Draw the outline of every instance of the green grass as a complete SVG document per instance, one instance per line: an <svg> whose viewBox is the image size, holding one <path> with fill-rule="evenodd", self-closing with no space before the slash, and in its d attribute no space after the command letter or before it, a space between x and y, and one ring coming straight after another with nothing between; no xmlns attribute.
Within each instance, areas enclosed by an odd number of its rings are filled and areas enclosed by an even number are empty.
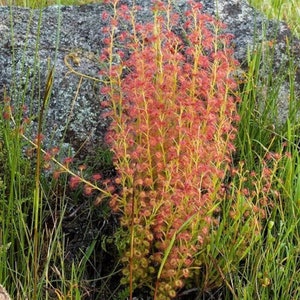
<svg viewBox="0 0 300 300"><path fill-rule="evenodd" d="M267 78L271 75L258 73L258 67L263 64L259 46L258 51L248 56L248 69L241 93L242 100L238 110L241 117L236 145L237 153L235 158L238 174L232 182L232 199L236 197L236 205L240 218L228 218L233 204L229 202L222 205L222 221L210 246L206 249L207 267L210 271L210 278L200 279L209 287L218 287L221 280L226 286L225 299L283 299L300 299L300 235L300 166L299 143L300 131L299 124L293 112L298 109L294 92L294 82L290 80L291 113L285 123L275 126L273 121L276 116L276 101L278 83L288 74L291 78L295 69L292 56L287 72L281 73L271 81L265 80L266 94L260 94L257 89L259 78ZM71 263L66 262L66 238L63 233L63 222L65 215L69 215L68 202L71 196L76 203L83 200L80 192L69 192L67 175L63 174L59 181L52 181L36 172L36 161L24 155L23 150L32 148L32 144L23 138L19 128L22 122L21 111L16 108L14 113L15 127L4 113L0 117L0 209L0 281L15 299L87 299L89 290L94 283L99 286L99 300L104 293L113 299L125 299L128 293L117 284L114 290L109 284L109 280L118 270L117 266L105 277L96 276L92 285L85 280L87 270L96 269L95 256L96 242L91 240L86 250ZM266 12L270 18L280 18L287 21L294 33L300 34L300 11L296 0L276 1L253 1L252 4ZM259 203L266 200L264 196L268 196L269 205L267 217L258 220L253 214L244 220L247 206L242 191L250 188L256 191L255 200ZM31 7L37 7L54 4L55 1L0 1L0 5L19 5ZM96 164L98 170L101 166L108 169L111 162L111 153L105 149L99 152ZM110 212L104 204L101 211L92 206L86 210L88 214L97 213L101 219L109 220ZM103 256L113 242L106 231L101 240ZM271 186L266 187L262 171L267 165ZM6 102L0 101L1 112L10 109L7 97ZM67 0L60 4L79 4L98 1L75 1ZM258 235L254 227L257 221L261 221L263 225ZM257 105L262 99L266 99L265 109L258 109ZM270 153L277 154L276 158L267 159ZM243 241L243 237L247 237L248 242Z"/></svg>
<svg viewBox="0 0 300 300"><path fill-rule="evenodd" d="M101 0L52 0L0 0L0 5L8 5L19 6L35 8L41 8L46 6L58 4L65 5L79 5L95 3L100 3L103 1Z"/></svg>
<svg viewBox="0 0 300 300"><path fill-rule="evenodd" d="M270 18L275 19L280 19L286 22L294 33L299 36L300 34L300 26L299 22L300 16L300 8L298 0L249 0L250 4L260 10Z"/></svg>
<svg viewBox="0 0 300 300"><path fill-rule="evenodd" d="M241 123L237 143L237 148L240 156L240 160L244 161L247 170L254 170L257 175L266 164L270 170L271 186L269 191L273 190L269 196L272 203L269 215L265 222L264 235L256 243L246 256L238 275L231 278L232 284L236 291L237 299L298 299L300 295L300 290L296 283L300 280L299 248L300 236L300 226L299 221L300 213L299 206L300 202L299 185L299 151L298 147L299 133L299 126L293 111L297 110L295 101L291 103L291 112L286 122L280 126L274 126L273 120L276 115L274 104L274 98L276 86L285 75L280 73L274 81L278 80L277 84L264 83L268 93L266 97L267 104L264 110L258 111L255 103L263 100L253 87L257 87L256 76L258 62L262 63L259 50L249 60L249 77L242 93L242 102L240 109ZM264 191L263 177L259 179L251 177L251 184L255 183L257 190ZM270 152L277 153L277 157L268 161L267 157ZM293 100L294 87L291 83L290 91ZM265 194L263 191L260 196L262 200ZM293 76L291 63L290 75ZM271 110L271 118L269 114Z"/></svg>

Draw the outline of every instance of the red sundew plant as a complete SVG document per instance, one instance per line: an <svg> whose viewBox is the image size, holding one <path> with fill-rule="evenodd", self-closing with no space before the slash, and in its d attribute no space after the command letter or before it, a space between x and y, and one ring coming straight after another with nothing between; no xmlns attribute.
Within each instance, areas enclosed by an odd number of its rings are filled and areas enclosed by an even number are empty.
<svg viewBox="0 0 300 300"><path fill-rule="evenodd" d="M230 48L230 36L220 33L224 26L213 18L201 12L201 4L189 0L189 9L185 14L185 21L182 32L178 34L173 28L179 22L180 16L172 12L171 2L153 1L153 22L145 24L137 22L135 12L140 8L136 7L131 9L123 5L118 8L118 1L106 1L112 3L113 15L104 14L110 25L110 30L104 29L106 46L100 58L109 67L103 73L109 80L109 84L101 90L107 97L103 107L110 106L111 110L108 114L112 120L106 139L114 153L114 163L118 173L116 183L121 186L121 191L113 195L110 203L113 210L122 213L121 226L127 245L122 258L124 265L122 283L130 285L131 298L134 289L146 285L151 288L155 299L167 299L174 298L179 290L183 287L187 279L192 278L199 263L198 255L210 239L210 227L218 221L213 218L213 213L224 196L222 184L234 150L233 142L236 132L235 124L238 119L235 103L239 100L233 92L237 86L231 73L238 67ZM131 29L123 33L118 31L125 24L130 24Z"/></svg>

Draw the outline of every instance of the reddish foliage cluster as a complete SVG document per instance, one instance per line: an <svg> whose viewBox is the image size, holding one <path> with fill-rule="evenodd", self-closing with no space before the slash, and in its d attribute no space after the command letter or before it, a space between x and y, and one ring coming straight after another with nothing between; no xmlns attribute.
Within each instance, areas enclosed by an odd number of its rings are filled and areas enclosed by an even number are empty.
<svg viewBox="0 0 300 300"><path fill-rule="evenodd" d="M112 108L109 114L112 120L106 139L114 153L114 161L118 174L117 182L122 186L122 193L112 197L111 204L113 210L122 212L121 224L131 232L131 241L122 261L129 266L132 278L136 286L152 280L157 277L156 292L157 299L171 298L176 295L176 290L182 287L184 279L192 276L192 266L197 253L209 238L209 228L213 222L212 213L215 203L223 198L222 182L234 149L233 142L236 130L233 124L238 120L235 103L237 99L232 92L237 86L231 75L237 65L229 45L231 36L218 33L223 25L211 17L202 13L200 4L190 1L190 9L185 15L184 31L181 36L173 32L173 26L177 24L179 16L171 11L171 7L162 1L154 1L153 7L154 23L142 24L136 22L131 10L124 6L117 10L114 0L114 15L110 20L111 31L104 29L107 36L104 41L107 46L100 58L109 66L106 74L111 84L101 90L109 98L103 104ZM130 32L119 33L120 39L116 38L116 29L121 22L131 22L133 27ZM131 53L127 59L122 51L114 52L113 44L122 44ZM108 20L110 15L104 14ZM126 268L124 274L129 275Z"/></svg>

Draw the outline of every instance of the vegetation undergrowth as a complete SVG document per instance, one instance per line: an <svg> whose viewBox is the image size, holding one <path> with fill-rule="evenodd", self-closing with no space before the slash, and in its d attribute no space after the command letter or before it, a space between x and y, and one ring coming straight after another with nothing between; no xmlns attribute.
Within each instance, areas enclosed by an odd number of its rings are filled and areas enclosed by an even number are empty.
<svg viewBox="0 0 300 300"><path fill-rule="evenodd" d="M15 299L126 299L141 296L154 298L201 299L296 299L300 298L299 231L300 184L299 179L299 126L295 113L299 109L294 88L295 67L291 54L287 71L284 67L275 77L272 71L272 52L259 45L248 57L248 69L243 78L235 78L236 65L229 46L228 36L222 34L222 24L201 13L195 3L185 17L189 21L182 32L169 33L180 17L171 13L171 3L165 7L157 1L153 13L153 23L140 25L132 9L123 6L119 8L114 0L113 15L103 13L108 22L106 48L101 59L109 68L104 72L109 84L101 90L107 98L101 105L114 108L106 117L114 119L106 139L113 152L113 160L118 176L111 169L112 152L105 148L87 164L71 164L71 157L61 160L57 148L45 150L39 146L39 136L26 136L27 120L26 107L12 105L9 90L1 100L0 137L0 281ZM286 78L290 83L289 103L290 113L284 123L278 124L276 101L279 96L278 87ZM94 233L87 231L83 234L86 244L76 242L76 228L91 222ZM53 166L53 180L42 171L38 173L37 164L43 167ZM136 29L124 34L116 31L117 26ZM196 35L199 30L203 33L202 38ZM74 247L69 247L73 235ZM110 212L108 200L115 213Z"/></svg>
<svg viewBox="0 0 300 300"><path fill-rule="evenodd" d="M76 164L71 166L72 158L60 153L59 144L51 149L45 149L43 138L44 119L50 99L53 78L52 74L53 69L49 68L49 74L40 74L37 55L39 46L37 41L34 64L30 70L25 69L25 56L21 57L20 63L26 79L30 71L34 79L45 78L45 82L38 80L32 83L32 89L28 92L28 81L23 89L19 88L20 79L16 74L13 64L13 78L11 86L7 87L1 100L0 137L1 152L0 161L1 165L0 176L1 183L0 214L1 225L0 236L0 282L7 288L14 299L79 299L86 298L95 290L99 291L99 296L107 290L104 284L100 289L94 287L94 282L106 282L108 277L102 280L102 267L95 268L95 257L103 257L110 260L109 245L104 245L104 233L114 226L114 222L108 222L110 214L107 208L100 205L98 210L88 196L90 192L89 187L96 190L98 177L81 163L76 170ZM98 168L108 170L111 163L110 152L104 148L93 160L94 165L93 172ZM72 178L83 177L83 171L86 179L81 178L82 190L72 191ZM40 105L35 113L31 109L34 100L39 101ZM38 121L38 130L33 130L30 125L36 117ZM32 103L25 103L25 97L29 92L32 96ZM40 99L33 97L34 90L39 91ZM12 49L12 60L16 59L14 49ZM23 46L25 53L27 44ZM53 172L53 179L49 175ZM29 20L28 26L32 25ZM105 265L103 269L108 270Z"/></svg>

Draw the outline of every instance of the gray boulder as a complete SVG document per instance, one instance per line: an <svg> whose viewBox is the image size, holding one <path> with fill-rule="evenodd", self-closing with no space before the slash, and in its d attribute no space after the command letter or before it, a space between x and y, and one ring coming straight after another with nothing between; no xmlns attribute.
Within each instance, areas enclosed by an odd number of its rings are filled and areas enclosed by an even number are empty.
<svg viewBox="0 0 300 300"><path fill-rule="evenodd" d="M43 132L46 137L45 142L45 147L50 148L54 146L69 146L80 155L93 152L97 146L101 144L109 122L101 117L100 75L101 65L98 59L99 54L103 48L101 28L106 27L106 21L101 19L101 13L108 8L102 4L77 6L51 6L41 10L32 10L16 7L0 7L0 100L6 92L11 98L15 106L25 104L28 110L27 114L32 117L30 128L26 134L34 137L37 126L37 119L31 116L37 116L42 100L45 88L45 81L52 65L55 65L54 81L51 96L46 114ZM234 35L235 55L242 65L246 67L247 49L254 50L254 43L264 41L274 41L274 65L271 72L276 73L288 64L287 47L287 38L289 42L289 52L295 56L298 69L295 80L298 86L300 79L300 41L292 37L290 30L284 23L267 20L265 16L249 6L245 0L219 0L216 7L215 1L203 0L203 12L218 16L227 26L227 31ZM280 116L284 119L287 115L289 91L288 78L279 86L278 93ZM135 2L143 8L139 13L138 20L146 22L151 20L150 1L136 0ZM174 1L177 11L182 12L187 8L185 0ZM132 4L133 0L121 0L123 4Z"/></svg>

